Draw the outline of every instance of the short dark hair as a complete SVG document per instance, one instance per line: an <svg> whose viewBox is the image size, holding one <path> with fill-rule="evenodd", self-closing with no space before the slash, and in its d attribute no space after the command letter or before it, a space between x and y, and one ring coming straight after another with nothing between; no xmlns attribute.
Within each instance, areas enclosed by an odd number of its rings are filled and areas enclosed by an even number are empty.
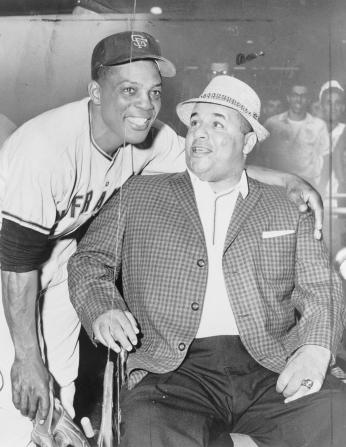
<svg viewBox="0 0 346 447"><path fill-rule="evenodd" d="M110 70L111 66L107 66L101 65L102 66L92 67L91 70L91 76L92 80L97 81L104 79L106 79L105 78Z"/></svg>
<svg viewBox="0 0 346 447"><path fill-rule="evenodd" d="M310 89L307 83L303 80L300 80L298 79L289 83L287 90L287 93L289 96L292 92L293 88L299 86L299 87L303 87L307 89L308 94L310 93Z"/></svg>

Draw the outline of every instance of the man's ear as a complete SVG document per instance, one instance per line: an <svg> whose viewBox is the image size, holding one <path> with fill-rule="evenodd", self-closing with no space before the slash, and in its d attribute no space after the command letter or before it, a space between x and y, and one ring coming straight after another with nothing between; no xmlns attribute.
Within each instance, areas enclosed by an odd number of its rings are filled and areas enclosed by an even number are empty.
<svg viewBox="0 0 346 447"><path fill-rule="evenodd" d="M94 80L93 80L89 83L88 88L89 97L95 105L100 105L101 101L101 88L98 82Z"/></svg>
<svg viewBox="0 0 346 447"><path fill-rule="evenodd" d="M252 151L255 146L257 142L257 137L255 133L256 132L250 132L245 135L244 140L243 154L246 156Z"/></svg>

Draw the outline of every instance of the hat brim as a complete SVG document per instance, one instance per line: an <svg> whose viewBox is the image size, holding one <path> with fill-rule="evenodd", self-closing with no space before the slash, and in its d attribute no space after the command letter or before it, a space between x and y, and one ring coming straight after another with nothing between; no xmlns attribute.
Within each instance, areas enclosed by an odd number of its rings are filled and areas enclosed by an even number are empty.
<svg viewBox="0 0 346 447"><path fill-rule="evenodd" d="M158 66L160 73L163 77L174 77L176 74L176 69L173 63L164 57L152 54L146 54L145 56L141 57L125 58L121 60L117 60L116 64L108 63L107 66L114 66L121 65L141 60L152 60L156 62Z"/></svg>
<svg viewBox="0 0 346 447"><path fill-rule="evenodd" d="M256 135L259 142L264 141L270 134L255 118L247 116L242 110L235 107L230 106L218 101L198 98L194 98L178 104L176 108L177 114L180 120L188 127L190 126L190 119L194 106L198 103L207 103L212 104L219 105L236 110L249 122L253 129Z"/></svg>

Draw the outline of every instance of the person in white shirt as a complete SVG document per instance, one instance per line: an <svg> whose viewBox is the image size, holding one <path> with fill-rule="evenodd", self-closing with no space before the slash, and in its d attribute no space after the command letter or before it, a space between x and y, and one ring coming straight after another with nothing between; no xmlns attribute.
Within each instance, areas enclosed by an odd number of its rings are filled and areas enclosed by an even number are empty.
<svg viewBox="0 0 346 447"><path fill-rule="evenodd" d="M289 107L287 111L269 118L264 124L270 133L270 137L261 145L259 157L263 166L290 172L300 176L315 186L320 192L324 190L324 185L322 177L322 172L324 157L329 153L329 138L327 128L323 120L313 116L307 112L309 101L309 94L307 85L297 83L292 85L287 95L287 100Z"/></svg>
<svg viewBox="0 0 346 447"><path fill-rule="evenodd" d="M345 93L343 88L339 82L335 80L331 80L322 85L319 96L323 118L327 126L330 138L330 149L332 165L332 176L327 186L326 196L340 192L346 192L346 131L345 133L346 124L342 122L345 118ZM330 175L329 168L329 158L325 162L324 170L326 171L325 175Z"/></svg>

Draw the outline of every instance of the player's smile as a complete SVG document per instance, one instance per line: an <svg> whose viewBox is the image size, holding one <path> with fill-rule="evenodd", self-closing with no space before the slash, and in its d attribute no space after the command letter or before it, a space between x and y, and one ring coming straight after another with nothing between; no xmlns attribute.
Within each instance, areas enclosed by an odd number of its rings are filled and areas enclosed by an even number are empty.
<svg viewBox="0 0 346 447"><path fill-rule="evenodd" d="M145 130L151 125L152 117L148 118L135 116L128 116L124 118L133 130L143 131Z"/></svg>

